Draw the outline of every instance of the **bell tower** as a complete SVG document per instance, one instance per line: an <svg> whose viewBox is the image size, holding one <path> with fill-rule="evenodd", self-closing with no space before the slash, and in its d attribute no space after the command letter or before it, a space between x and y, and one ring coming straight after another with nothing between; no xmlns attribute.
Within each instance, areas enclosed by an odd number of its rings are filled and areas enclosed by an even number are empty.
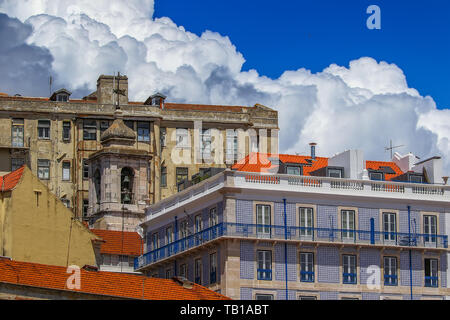
<svg viewBox="0 0 450 320"><path fill-rule="evenodd" d="M136 227L141 223L144 216L149 192L149 172L151 156L148 152L133 148L136 138L135 132L124 124L122 111L119 106L114 113L115 119L111 125L101 136L102 149L92 154L88 159L89 167L89 206L88 213L90 226L95 228L102 229L124 231L136 231Z"/></svg>

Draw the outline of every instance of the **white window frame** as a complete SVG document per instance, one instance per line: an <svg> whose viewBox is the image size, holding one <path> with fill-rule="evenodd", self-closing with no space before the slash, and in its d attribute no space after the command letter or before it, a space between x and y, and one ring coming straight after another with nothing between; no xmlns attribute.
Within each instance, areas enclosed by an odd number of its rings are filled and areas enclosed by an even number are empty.
<svg viewBox="0 0 450 320"><path fill-rule="evenodd" d="M190 148L190 142L189 129L187 128L176 128L176 147L179 148Z"/></svg>
<svg viewBox="0 0 450 320"><path fill-rule="evenodd" d="M311 207L299 207L299 227L302 228L314 228L314 209ZM314 229L300 229L299 232L301 238L312 238Z"/></svg>
<svg viewBox="0 0 450 320"><path fill-rule="evenodd" d="M350 240L354 241L356 238L356 212L357 211L353 210L342 209L341 212L341 224L342 236L342 240L346 241Z"/></svg>
<svg viewBox="0 0 450 320"><path fill-rule="evenodd" d="M383 233L383 238L385 242L393 242L396 240L397 232L397 214L394 212L383 212L382 215L382 221L383 229L384 235Z"/></svg>
<svg viewBox="0 0 450 320"><path fill-rule="evenodd" d="M266 204L256 204L256 225L257 233L259 237L270 237L271 233L271 206Z"/></svg>

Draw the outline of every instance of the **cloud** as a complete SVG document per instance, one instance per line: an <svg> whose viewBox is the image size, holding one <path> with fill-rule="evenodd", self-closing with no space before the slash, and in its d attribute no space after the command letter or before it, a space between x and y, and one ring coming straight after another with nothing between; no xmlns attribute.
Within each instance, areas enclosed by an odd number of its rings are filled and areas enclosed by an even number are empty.
<svg viewBox="0 0 450 320"><path fill-rule="evenodd" d="M389 155L384 149L390 139L406 146L397 150L403 153L412 152L423 158L437 154L444 155L446 171L450 172L450 128L450 110L438 110L432 98L421 96L418 90L409 87L403 71L395 64L364 57L349 62L348 66L331 65L320 72L314 73L304 68L285 72L276 80L259 74L257 70L241 71L245 59L228 37L208 30L198 36L175 24L169 17L152 19L154 0L111 1L25 0L0 0L0 10L32 27L33 33L21 35L28 45L47 49L53 58L51 64L58 82L79 94L95 90L95 81L99 74L111 74L118 71L129 76L130 98L142 101L156 91L166 94L169 100L178 102L247 105L262 103L279 111L280 147L282 152L308 153L308 142L318 142L317 154L327 156L351 148L363 148L367 159L387 160Z"/></svg>
<svg viewBox="0 0 450 320"><path fill-rule="evenodd" d="M0 91L12 94L42 95L43 92L49 92L48 78L52 71L52 64L53 58L49 50L33 45L26 44L25 40L29 37L32 32L31 26L24 24L17 19L11 18L4 14L0 14L0 41L2 44L0 47L0 70L2 70L2 74L0 78ZM48 81L41 81L46 78Z"/></svg>

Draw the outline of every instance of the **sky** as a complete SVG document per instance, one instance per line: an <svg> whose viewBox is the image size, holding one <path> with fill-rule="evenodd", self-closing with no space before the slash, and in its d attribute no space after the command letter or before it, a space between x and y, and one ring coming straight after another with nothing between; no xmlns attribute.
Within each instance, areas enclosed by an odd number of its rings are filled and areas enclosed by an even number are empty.
<svg viewBox="0 0 450 320"><path fill-rule="evenodd" d="M450 21L446 18L450 5L447 1L371 1L359 0L335 1L279 1L135 0L0 0L0 68L3 72L0 81L0 91L13 94L49 96L48 77L52 74L55 87L64 87L73 92L73 97L81 97L95 91L97 76L119 71L129 77L129 99L141 102L156 91L166 94L169 102L239 105L251 106L260 103L279 111L280 152L308 154L310 141L317 142L317 156L329 156L347 149L362 149L366 159L389 161L389 153L384 150L390 141L405 146L396 150L403 154L412 152L422 159L436 155L443 155L445 172L450 173L450 129L449 46ZM381 30L369 30L366 25L368 5L377 4L381 12Z"/></svg>

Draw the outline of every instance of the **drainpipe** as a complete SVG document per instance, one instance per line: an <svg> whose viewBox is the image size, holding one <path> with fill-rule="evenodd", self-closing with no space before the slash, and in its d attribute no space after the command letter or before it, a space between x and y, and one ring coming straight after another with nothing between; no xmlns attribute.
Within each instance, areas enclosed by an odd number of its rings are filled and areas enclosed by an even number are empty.
<svg viewBox="0 0 450 320"><path fill-rule="evenodd" d="M176 242L178 239L178 227L177 216L175 216L174 230L175 234L174 236L175 244L175 252L178 251L178 243ZM177 274L177 262L175 258L174 263L174 275L176 278Z"/></svg>
<svg viewBox="0 0 450 320"><path fill-rule="evenodd" d="M410 280L410 296L411 300L413 300L412 281L412 251L413 250L409 249L409 262ZM410 207L409 205L407 206L408 210L408 228L409 240L408 245L411 246L411 222Z"/></svg>
<svg viewBox="0 0 450 320"><path fill-rule="evenodd" d="M288 293L288 279L287 256L287 241L285 242L284 246L285 256L285 288L286 300L289 300ZM284 219L285 235L285 239L286 240L287 240L287 220L286 205L286 198L283 199L284 207Z"/></svg>

